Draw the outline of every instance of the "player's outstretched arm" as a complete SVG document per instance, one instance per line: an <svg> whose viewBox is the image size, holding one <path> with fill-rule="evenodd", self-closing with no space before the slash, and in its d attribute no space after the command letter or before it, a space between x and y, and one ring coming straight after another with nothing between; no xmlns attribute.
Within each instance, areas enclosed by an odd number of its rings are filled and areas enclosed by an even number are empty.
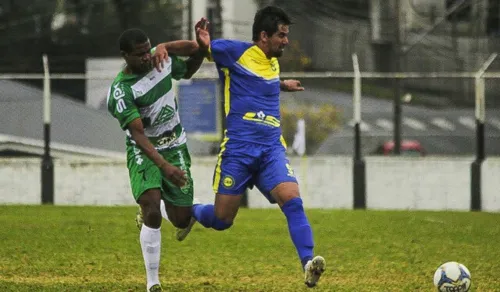
<svg viewBox="0 0 500 292"><path fill-rule="evenodd" d="M178 168L172 165L162 157L162 155L157 151L144 132L144 127L141 119L138 118L129 123L127 127L133 139L137 145L150 160L158 166L161 170L166 179L170 181L174 184L181 187L185 185L186 179L185 172Z"/></svg>
<svg viewBox="0 0 500 292"><path fill-rule="evenodd" d="M170 53L179 56L183 56L185 57L190 56L194 54L198 51L198 43L194 40L176 40L178 41L173 41L160 44L161 45L165 46L166 50Z"/></svg>
<svg viewBox="0 0 500 292"><path fill-rule="evenodd" d="M183 78L188 79L192 77L200 67L202 63L204 58L208 55L208 49L210 45L210 37L208 29L209 22L206 18L202 18L195 26L196 34L196 40L198 47L198 51L193 55L186 61L186 66L187 70Z"/></svg>
<svg viewBox="0 0 500 292"><path fill-rule="evenodd" d="M199 49L197 41L179 40L170 42L161 43L156 46L155 51L152 57L153 66L160 72L163 68L164 63L163 61L167 59L169 53L179 56L190 56L196 53Z"/></svg>

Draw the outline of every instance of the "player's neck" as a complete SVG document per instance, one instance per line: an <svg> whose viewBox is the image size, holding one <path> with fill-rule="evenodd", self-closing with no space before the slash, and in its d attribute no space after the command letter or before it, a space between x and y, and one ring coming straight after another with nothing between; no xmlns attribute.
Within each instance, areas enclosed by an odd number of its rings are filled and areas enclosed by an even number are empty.
<svg viewBox="0 0 500 292"><path fill-rule="evenodd" d="M128 65L123 69L123 73L132 75L133 74L134 74L131 69L130 69Z"/></svg>
<svg viewBox="0 0 500 292"><path fill-rule="evenodd" d="M136 72L132 70L129 66L126 66L122 71L124 74L129 75L134 75L139 76L144 75L144 73Z"/></svg>
<svg viewBox="0 0 500 292"><path fill-rule="evenodd" d="M271 59L273 57L270 54L270 52L266 46L265 46L260 42L254 42L254 46L255 45L261 49L261 50L265 55L267 59Z"/></svg>

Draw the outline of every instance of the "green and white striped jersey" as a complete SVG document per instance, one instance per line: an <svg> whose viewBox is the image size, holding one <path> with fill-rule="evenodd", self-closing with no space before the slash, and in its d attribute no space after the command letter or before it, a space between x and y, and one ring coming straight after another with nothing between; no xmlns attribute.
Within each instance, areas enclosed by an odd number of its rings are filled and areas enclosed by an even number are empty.
<svg viewBox="0 0 500 292"><path fill-rule="evenodd" d="M183 77L186 71L186 63L182 60L174 56L169 56L164 65L164 67L160 73L154 68L145 75L140 75L126 74L122 71L117 76L110 87L107 98L108 111L119 121L121 128L127 133L127 145L131 145L135 144L127 128L128 124L137 118L141 118L143 123L146 135L158 150L172 148L186 143L186 134L180 122L177 103L173 89L173 79L179 80Z"/></svg>

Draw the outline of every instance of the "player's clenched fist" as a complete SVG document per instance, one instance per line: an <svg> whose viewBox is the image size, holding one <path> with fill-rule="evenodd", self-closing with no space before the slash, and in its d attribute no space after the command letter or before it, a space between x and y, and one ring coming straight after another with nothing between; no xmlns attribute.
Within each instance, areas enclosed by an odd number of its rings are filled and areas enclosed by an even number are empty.
<svg viewBox="0 0 500 292"><path fill-rule="evenodd" d="M282 81L281 88L282 90L291 92L298 91L304 91L304 87L302 87L301 82L297 80L291 79L287 80Z"/></svg>
<svg viewBox="0 0 500 292"><path fill-rule="evenodd" d="M163 173L167 180L168 180L177 186L182 187L186 184L187 180L186 176L186 172L168 163L164 163L161 167L161 169Z"/></svg>
<svg viewBox="0 0 500 292"><path fill-rule="evenodd" d="M208 48L210 44L209 25L210 24L208 20L209 19L207 19L203 17L195 24L196 40L201 50L202 49L208 49Z"/></svg>
<svg viewBox="0 0 500 292"><path fill-rule="evenodd" d="M165 45L163 44L158 44L156 47L155 51L151 59L152 59L153 66L157 69L158 73L159 71L160 73L164 66L164 60L168 59L168 52Z"/></svg>

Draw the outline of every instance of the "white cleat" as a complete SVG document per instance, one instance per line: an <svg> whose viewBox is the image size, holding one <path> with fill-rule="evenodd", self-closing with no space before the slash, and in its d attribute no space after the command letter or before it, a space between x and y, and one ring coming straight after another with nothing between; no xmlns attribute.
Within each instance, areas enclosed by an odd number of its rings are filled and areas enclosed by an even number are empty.
<svg viewBox="0 0 500 292"><path fill-rule="evenodd" d="M326 263L324 258L320 256L316 256L311 260L309 260L306 264L304 268L305 272L305 284L310 288L316 286L316 285L320 278L323 272L325 271Z"/></svg>
<svg viewBox="0 0 500 292"><path fill-rule="evenodd" d="M190 232L195 223L197 222L195 218L193 217L192 216L189 225L185 228L183 229L177 228L176 233L176 239L179 241L183 241L187 236Z"/></svg>

